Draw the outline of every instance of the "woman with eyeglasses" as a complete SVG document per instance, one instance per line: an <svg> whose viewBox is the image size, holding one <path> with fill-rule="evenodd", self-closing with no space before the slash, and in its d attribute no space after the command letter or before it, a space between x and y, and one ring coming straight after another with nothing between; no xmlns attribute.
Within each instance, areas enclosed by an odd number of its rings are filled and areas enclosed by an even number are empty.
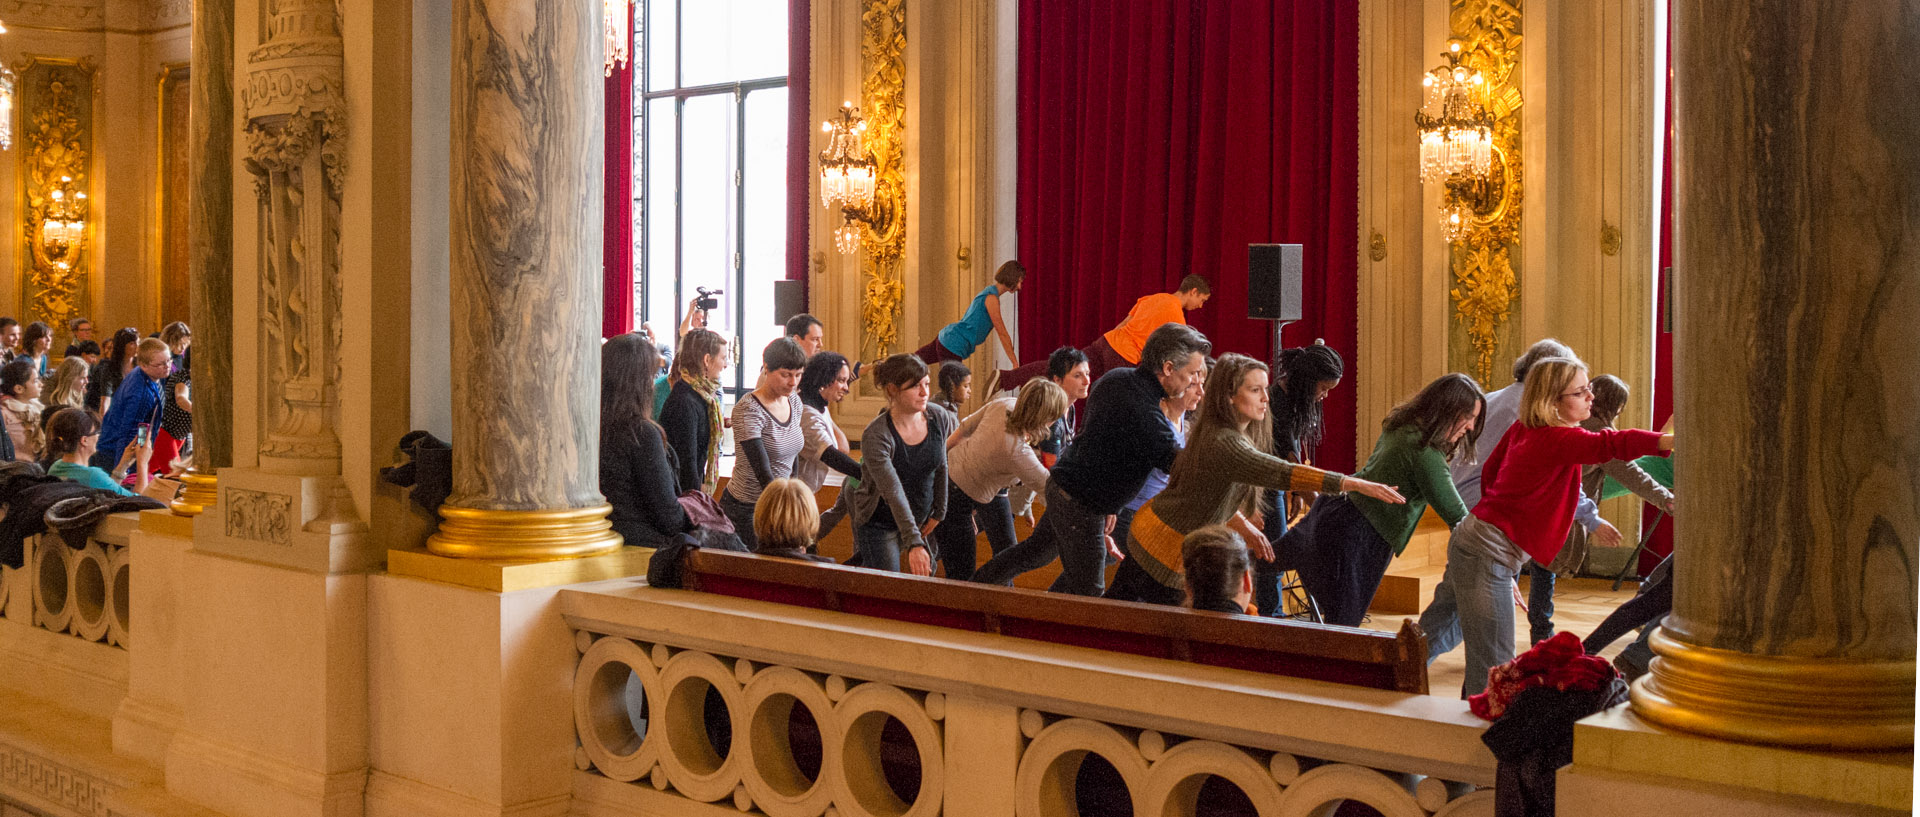
<svg viewBox="0 0 1920 817"><path fill-rule="evenodd" d="M1451 533L1445 575L1419 622L1429 637L1429 662L1464 641L1467 653L1463 697L1485 691L1489 669L1514 658L1514 606L1511 594L1515 576L1530 557L1539 564L1551 564L1566 539L1579 498L1582 466L1618 459L1631 459L1673 449L1673 435L1636 429L1591 431L1580 426L1591 414L1594 399L1585 364L1574 358L1553 357L1535 362L1526 374L1518 419L1493 450L1481 469L1481 500Z"/></svg>

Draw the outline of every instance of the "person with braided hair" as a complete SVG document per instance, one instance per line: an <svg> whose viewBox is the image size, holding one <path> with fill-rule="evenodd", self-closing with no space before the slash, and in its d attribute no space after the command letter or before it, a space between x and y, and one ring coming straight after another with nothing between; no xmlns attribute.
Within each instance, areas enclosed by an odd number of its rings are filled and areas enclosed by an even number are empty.
<svg viewBox="0 0 1920 817"><path fill-rule="evenodd" d="M1278 368L1269 395L1273 416L1272 455L1281 459L1304 464L1311 462L1324 433L1322 402L1344 377L1344 363L1339 353L1317 338L1314 344L1281 350ZM1254 598L1261 615L1272 616L1279 614L1280 600L1279 581L1282 571L1277 561L1258 559L1254 559ZM1281 490L1263 492L1261 511L1263 532L1270 542L1278 543L1287 532L1292 492Z"/></svg>

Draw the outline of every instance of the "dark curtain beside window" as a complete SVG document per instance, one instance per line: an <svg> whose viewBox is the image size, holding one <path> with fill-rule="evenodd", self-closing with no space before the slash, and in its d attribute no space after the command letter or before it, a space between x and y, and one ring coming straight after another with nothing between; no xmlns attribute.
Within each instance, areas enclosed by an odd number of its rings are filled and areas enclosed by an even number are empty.
<svg viewBox="0 0 1920 817"><path fill-rule="evenodd" d="M1065 343L1083 347L1119 322L1137 297L1172 290L1186 273L1208 278L1215 296L1189 318L1222 351L1238 351L1271 362L1270 324L1247 318L1246 246L1250 243L1297 243L1305 246L1304 317L1284 333L1289 347L1323 338L1346 358L1347 382L1329 396L1324 407L1327 427L1318 462L1331 469L1351 470L1354 465L1357 304L1358 10L1354 0L1136 0L1121 14L1106 0L1021 0L1020 21L1018 225L1021 259L1031 272L1021 302L1021 359L1030 361Z"/></svg>

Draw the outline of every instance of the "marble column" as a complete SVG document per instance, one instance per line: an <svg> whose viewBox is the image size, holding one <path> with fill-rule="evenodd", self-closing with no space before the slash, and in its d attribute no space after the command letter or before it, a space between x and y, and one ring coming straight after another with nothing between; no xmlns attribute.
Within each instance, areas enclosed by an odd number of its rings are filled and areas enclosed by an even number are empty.
<svg viewBox="0 0 1920 817"><path fill-rule="evenodd" d="M1677 271L1676 412L1680 469L1675 608L1660 636L1651 677L1633 690L1636 712L1656 723L1738 740L1827 748L1899 748L1913 745L1916 617L1916 547L1920 540L1920 291L1920 119L1910 101L1920 97L1920 14L1911 3L1847 0L1812 4L1783 0L1694 0L1675 4Z"/></svg>
<svg viewBox="0 0 1920 817"><path fill-rule="evenodd" d="M192 4L191 129L189 152L189 284L195 360L194 467L183 479L185 489L172 506L181 515L194 515L215 504L217 471L232 464L232 223L234 23L234 0L197 0Z"/></svg>
<svg viewBox="0 0 1920 817"><path fill-rule="evenodd" d="M560 559L611 552L622 542L605 519L610 509L598 490L598 329L601 319L603 116L601 4L595 0L456 0L454 7L450 233L454 485L428 549L441 555L508 560Z"/></svg>

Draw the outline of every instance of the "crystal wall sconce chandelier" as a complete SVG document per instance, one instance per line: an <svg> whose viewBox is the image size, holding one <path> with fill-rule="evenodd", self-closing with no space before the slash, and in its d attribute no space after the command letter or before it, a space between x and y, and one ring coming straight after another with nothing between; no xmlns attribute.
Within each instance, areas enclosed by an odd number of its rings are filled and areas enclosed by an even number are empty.
<svg viewBox="0 0 1920 817"><path fill-rule="evenodd" d="M1463 46L1459 40L1452 40L1443 56L1448 62L1433 69L1421 80L1426 92L1423 107L1414 116L1420 139L1420 175L1422 182L1445 184L1440 221L1442 236L1449 244L1461 241L1476 218L1483 218L1497 208L1505 162L1494 140L1494 117L1485 103L1488 83L1482 72L1461 63Z"/></svg>
<svg viewBox="0 0 1920 817"><path fill-rule="evenodd" d="M842 216L842 224L834 230L835 247L842 253L852 253L859 249L861 242L861 224L874 226L879 218L876 208L876 192L877 162L863 142L867 127L857 108L847 101L835 117L823 123L822 131L827 135L827 144L820 154L820 189L823 206L830 211L838 208Z"/></svg>

